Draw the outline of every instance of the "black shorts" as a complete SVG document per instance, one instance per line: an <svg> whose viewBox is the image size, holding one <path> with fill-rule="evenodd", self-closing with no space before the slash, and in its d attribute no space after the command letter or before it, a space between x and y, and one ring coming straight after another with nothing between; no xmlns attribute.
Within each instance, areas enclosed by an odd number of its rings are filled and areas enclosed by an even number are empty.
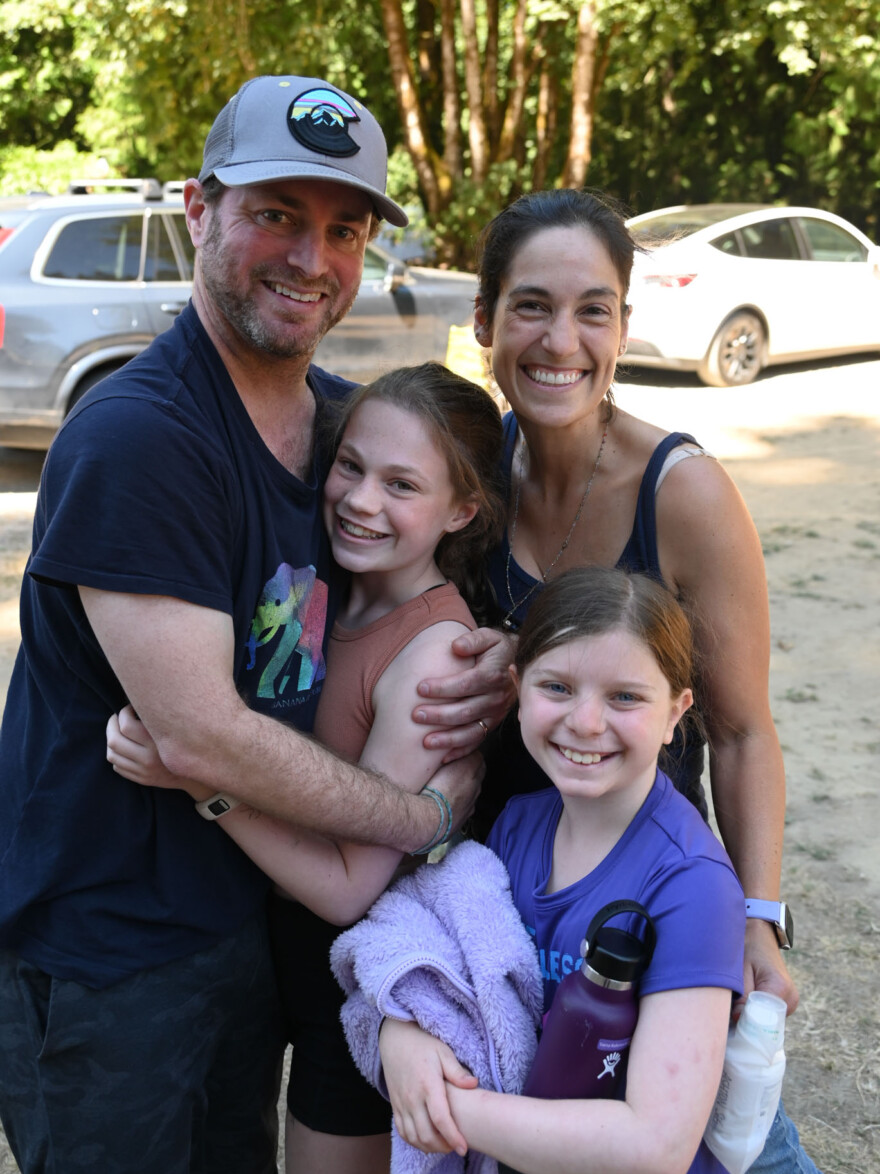
<svg viewBox="0 0 880 1174"><path fill-rule="evenodd" d="M259 915L215 945L97 989L49 975L9 950L0 950L0 1113L19 1168L28 1174L57 1169L76 1174L264 1174L276 1172L278 1086L284 1047L277 995L264 918Z"/></svg>
<svg viewBox="0 0 880 1174"><path fill-rule="evenodd" d="M270 936L288 1039L293 1046L290 1076L287 1091L287 1105L293 1117L314 1131L340 1136L363 1136L387 1133L391 1126L391 1105L362 1077L350 1055L339 1016L345 997L329 966L330 946L343 929L325 922L302 905L273 895L270 901Z"/></svg>

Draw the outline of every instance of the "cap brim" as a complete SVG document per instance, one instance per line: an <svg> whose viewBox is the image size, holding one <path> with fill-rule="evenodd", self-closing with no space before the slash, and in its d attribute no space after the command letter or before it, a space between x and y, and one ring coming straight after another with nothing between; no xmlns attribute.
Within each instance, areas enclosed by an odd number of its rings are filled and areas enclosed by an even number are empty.
<svg viewBox="0 0 880 1174"><path fill-rule="evenodd" d="M269 160L235 164L214 169L212 173L226 186L235 187L281 180L291 180L315 178L337 183L363 191L370 197L378 215L396 227L406 227L410 222L403 209L378 189L329 164L308 163L292 160ZM200 176L200 181L208 176Z"/></svg>

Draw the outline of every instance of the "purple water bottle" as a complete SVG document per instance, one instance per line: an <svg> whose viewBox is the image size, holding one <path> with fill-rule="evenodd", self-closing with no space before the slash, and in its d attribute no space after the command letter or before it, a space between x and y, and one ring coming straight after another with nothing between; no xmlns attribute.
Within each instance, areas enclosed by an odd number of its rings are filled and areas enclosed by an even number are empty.
<svg viewBox="0 0 880 1174"><path fill-rule="evenodd" d="M591 921L582 948L583 964L562 980L546 1016L537 1053L523 1090L523 1095L551 1099L584 1098L614 1098L625 1071L629 1047L638 1014L637 983L650 961L657 938L652 919L644 907L634 901L622 900L605 905ZM638 913L646 922L645 940L604 923L621 913Z"/></svg>

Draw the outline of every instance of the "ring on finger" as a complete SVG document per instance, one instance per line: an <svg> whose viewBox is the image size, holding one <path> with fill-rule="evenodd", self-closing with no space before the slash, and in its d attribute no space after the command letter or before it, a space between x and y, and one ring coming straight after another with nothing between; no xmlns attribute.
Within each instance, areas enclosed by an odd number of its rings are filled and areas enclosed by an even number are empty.
<svg viewBox="0 0 880 1174"><path fill-rule="evenodd" d="M489 728L486 722L482 719L477 719L478 723L481 727L483 731L483 735L484 739L488 736L489 732Z"/></svg>

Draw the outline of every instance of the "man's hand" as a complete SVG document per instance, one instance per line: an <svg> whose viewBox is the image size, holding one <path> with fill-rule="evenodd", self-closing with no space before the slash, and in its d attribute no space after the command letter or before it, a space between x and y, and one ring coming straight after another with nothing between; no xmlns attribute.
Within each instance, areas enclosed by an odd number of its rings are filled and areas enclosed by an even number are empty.
<svg viewBox="0 0 880 1174"><path fill-rule="evenodd" d="M789 1015L793 1014L799 1003L799 994L787 970L773 927L760 919L751 918L747 920L745 943L743 993L734 1005L733 1014L736 1019L749 993L753 990L760 990L777 996L786 1002Z"/></svg>
<svg viewBox="0 0 880 1174"><path fill-rule="evenodd" d="M434 730L423 740L426 748L448 750L444 762L449 762L476 749L490 730L499 725L515 700L515 692L509 670L515 646L515 637L492 629L482 628L457 638L452 645L453 652L464 657L477 657L475 666L455 675L423 680L418 687L420 696L442 703L420 705L413 711L413 720L418 723L446 727L443 731Z"/></svg>
<svg viewBox="0 0 880 1174"><path fill-rule="evenodd" d="M465 1089L477 1087L477 1079L460 1064L448 1046L422 1030L415 1024L386 1018L380 1031L380 1049L385 1079L393 1109L395 1127L404 1140L425 1152L447 1153L452 1149L463 1157L467 1151L467 1142L457 1127L450 1111L446 1091L447 1083Z"/></svg>

